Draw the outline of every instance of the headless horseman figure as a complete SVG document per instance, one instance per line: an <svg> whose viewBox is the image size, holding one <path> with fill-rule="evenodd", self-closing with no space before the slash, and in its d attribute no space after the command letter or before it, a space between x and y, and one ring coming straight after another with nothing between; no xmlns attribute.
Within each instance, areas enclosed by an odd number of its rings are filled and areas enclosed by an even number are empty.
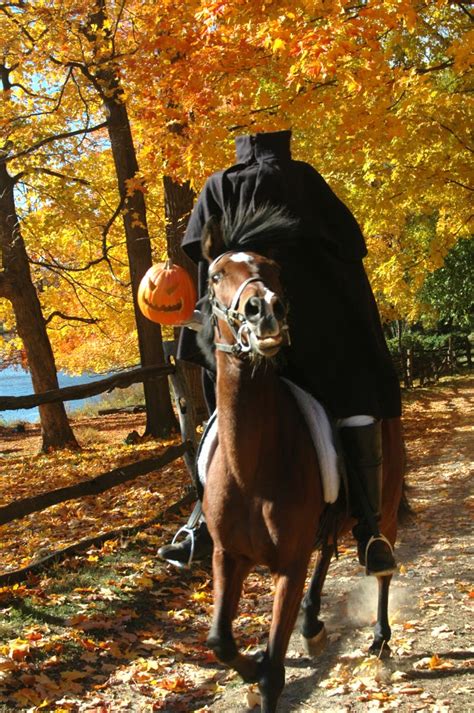
<svg viewBox="0 0 474 713"><path fill-rule="evenodd" d="M358 543L359 560L369 574L379 575L393 572L396 566L391 546L379 530L382 477L381 419L399 417L401 412L399 383L386 345L375 300L362 263L367 251L359 225L347 207L333 192L318 172L307 163L292 160L290 150L290 130L237 137L236 142L237 163L226 170L215 173L208 179L191 215L183 242L183 249L198 265L201 306L207 295L207 263L201 254L201 237L205 224L212 218L220 220L225 212L232 217L266 205L285 210L297 223L296 238L286 245L259 245L251 250L268 256L280 263L282 282L290 305L289 322L291 341L282 373L321 401L338 424L347 467L352 511L358 522L352 531ZM163 546L158 553L164 559L178 563L188 563L192 549L197 559L213 548L203 520L181 543ZM179 357L205 365L193 331L182 329ZM210 412L216 407L212 371L204 371L204 391Z"/></svg>

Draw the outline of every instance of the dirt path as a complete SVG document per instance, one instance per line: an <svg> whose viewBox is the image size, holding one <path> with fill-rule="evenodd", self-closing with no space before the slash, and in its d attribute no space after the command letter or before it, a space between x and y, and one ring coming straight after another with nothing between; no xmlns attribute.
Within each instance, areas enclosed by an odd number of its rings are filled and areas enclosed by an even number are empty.
<svg viewBox="0 0 474 713"><path fill-rule="evenodd" d="M185 517L185 512L131 538L117 538L61 562L17 587L0 587L0 711L67 711L73 713L206 713L242 713L248 709L247 688L236 675L218 664L205 644L212 610L211 574L208 564L179 571L155 557L157 548L169 540ZM402 568L391 589L392 657L387 665L365 656L372 639L376 582L363 576L355 560L352 540L340 542L341 558L332 564L324 593L322 613L329 633L329 646L316 661L305 656L298 626L290 644L287 659L287 682L278 713L391 710L443 713L474 711L474 689L469 675L474 664L473 635L469 606L474 600L472 577L472 512L474 497L469 491L473 449L469 408L474 390L474 378L461 377L429 389L416 390L404 397L404 421L409 462L410 499L417 518L401 530L397 554ZM2 570L16 568L40 555L106 529L146 520L181 498L189 479L183 464L178 461L127 486L118 486L101 496L65 503L3 526L0 547ZM37 427L28 427L26 435L0 429L0 499L4 503L38 492L76 483L110 468L157 453L168 444L145 441L132 446L123 443L128 431L142 429L142 416L121 416L98 419L81 419L73 424L84 447L81 452L36 455L40 437ZM270 578L258 570L247 579L235 633L244 650L265 647L272 602Z"/></svg>
<svg viewBox="0 0 474 713"><path fill-rule="evenodd" d="M472 606L474 595L472 577L473 552L472 523L474 496L470 490L470 469L473 459L472 418L469 411L474 389L472 381L465 380L415 394L406 404L404 420L408 445L410 498L417 519L401 529L397 556L402 566L391 587L392 659L385 665L364 655L372 639L372 624L375 614L376 590L375 579L363 577L354 561L351 543L338 562L332 564L324 593L322 613L329 635L329 646L316 661L305 656L297 625L291 641L287 658L287 684L279 704L281 712L390 710L447 712L452 711L474 711L474 682L472 678L474 660ZM245 700L249 689L233 677L226 682L224 694L207 709L220 713L250 710ZM251 692L247 701L255 702Z"/></svg>

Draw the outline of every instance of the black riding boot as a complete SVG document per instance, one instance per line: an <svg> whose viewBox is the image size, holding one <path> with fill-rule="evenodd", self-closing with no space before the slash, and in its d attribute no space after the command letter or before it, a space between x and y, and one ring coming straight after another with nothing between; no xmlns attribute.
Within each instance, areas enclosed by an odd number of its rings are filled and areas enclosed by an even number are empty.
<svg viewBox="0 0 474 713"><path fill-rule="evenodd" d="M187 536L182 541L163 546L159 549L157 554L161 558L178 567L183 568L189 566L193 560L200 560L212 554L213 547L212 540L208 531L206 523L203 520L194 527L183 528L176 534L187 532Z"/></svg>
<svg viewBox="0 0 474 713"><path fill-rule="evenodd" d="M339 431L343 446L348 474L349 487L354 517L358 518L358 523L353 529L353 534L357 542L359 561L365 568L368 575L382 576L396 571L396 564L391 544L380 532L378 523L380 519L382 498L382 449L381 422L377 422L364 426L344 427Z"/></svg>

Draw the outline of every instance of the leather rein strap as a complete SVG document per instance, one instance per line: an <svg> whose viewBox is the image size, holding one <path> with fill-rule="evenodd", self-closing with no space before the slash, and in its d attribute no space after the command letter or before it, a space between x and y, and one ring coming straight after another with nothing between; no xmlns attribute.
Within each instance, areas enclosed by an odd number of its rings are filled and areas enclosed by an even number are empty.
<svg viewBox="0 0 474 713"><path fill-rule="evenodd" d="M211 306L212 315L216 318L225 320L231 331L236 342L232 345L215 342L215 349L238 356L245 354L251 351L251 343L248 337L250 329L245 316L237 309L243 292L248 285L254 282L261 282L261 277L252 277L245 280L239 287L234 295L230 306L227 307L217 300L214 292L210 285L209 292L209 299ZM215 324L219 330L217 319L215 319ZM247 335L247 340L244 342L244 335Z"/></svg>

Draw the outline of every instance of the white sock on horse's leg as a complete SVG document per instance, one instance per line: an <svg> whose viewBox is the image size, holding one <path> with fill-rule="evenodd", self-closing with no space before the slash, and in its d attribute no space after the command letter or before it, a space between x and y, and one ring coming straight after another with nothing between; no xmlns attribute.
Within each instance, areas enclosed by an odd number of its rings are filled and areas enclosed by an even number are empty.
<svg viewBox="0 0 474 713"><path fill-rule="evenodd" d="M354 415L354 416L343 418L337 420L337 425L339 428L346 427L357 427L369 425L376 422L377 419L375 417L368 415Z"/></svg>

